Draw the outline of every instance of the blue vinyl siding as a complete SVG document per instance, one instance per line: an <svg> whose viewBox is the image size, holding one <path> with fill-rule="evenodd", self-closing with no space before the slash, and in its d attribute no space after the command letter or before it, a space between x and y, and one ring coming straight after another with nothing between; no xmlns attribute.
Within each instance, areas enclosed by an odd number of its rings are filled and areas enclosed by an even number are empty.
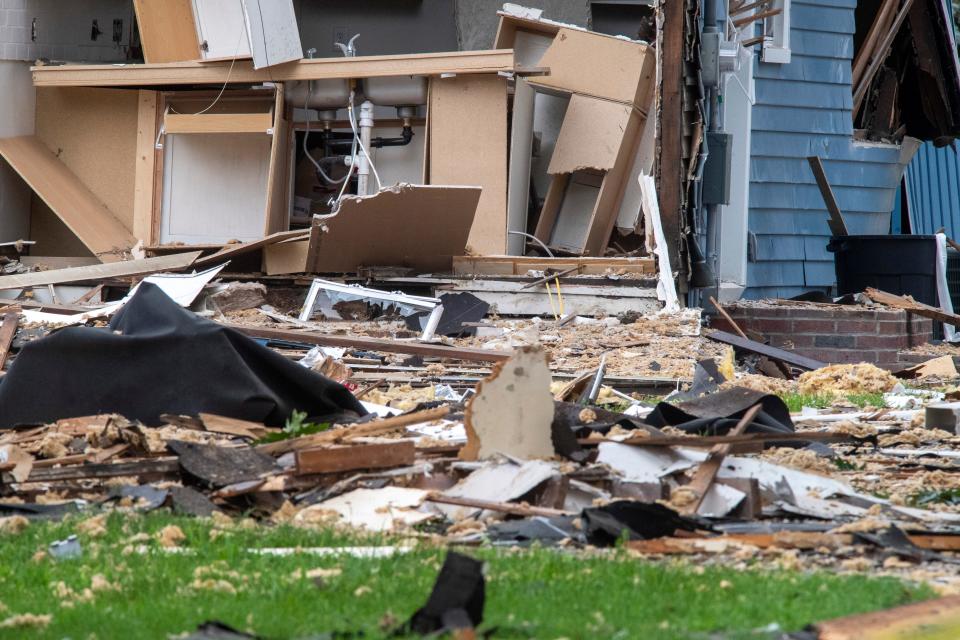
<svg viewBox="0 0 960 640"><path fill-rule="evenodd" d="M829 288L835 283L833 257L825 248L830 235L827 223L827 212L805 157L818 154L823 161L825 170L852 234L888 234L895 193L903 170L898 147L853 142L851 72L856 0L793 0L791 7L791 62L786 65L765 63L755 58L756 103L753 108L750 172L749 229L756 236L755 254L748 266L747 298L797 295L805 290Z"/></svg>
<svg viewBox="0 0 960 640"><path fill-rule="evenodd" d="M932 234L941 227L945 227L949 236L955 238L960 236L960 155L950 147L937 148L928 142L922 145L906 169L907 200L914 234Z"/></svg>

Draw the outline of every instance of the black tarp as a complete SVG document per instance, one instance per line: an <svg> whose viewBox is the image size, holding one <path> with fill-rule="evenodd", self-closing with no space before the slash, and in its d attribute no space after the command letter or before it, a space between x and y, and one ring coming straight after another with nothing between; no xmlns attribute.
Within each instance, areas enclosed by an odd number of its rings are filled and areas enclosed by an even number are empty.
<svg viewBox="0 0 960 640"><path fill-rule="evenodd" d="M59 419L113 412L149 425L159 425L161 413L193 415L204 412L278 426L295 410L304 411L314 420L350 412L365 415L363 407L345 387L291 361L234 330L202 318L181 307L155 286L144 282L128 303L115 315L108 328L70 327L25 345L0 383L0 428L52 422Z"/></svg>

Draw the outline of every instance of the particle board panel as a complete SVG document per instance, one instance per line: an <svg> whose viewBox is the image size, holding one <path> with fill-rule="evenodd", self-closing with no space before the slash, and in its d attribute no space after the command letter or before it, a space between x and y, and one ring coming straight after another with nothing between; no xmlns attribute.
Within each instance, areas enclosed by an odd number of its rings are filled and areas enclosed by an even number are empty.
<svg viewBox="0 0 960 640"><path fill-rule="evenodd" d="M149 63L160 63L197 60L201 57L201 53L195 25L192 0L134 0L134 7L144 54L145 61Z"/></svg>
<svg viewBox="0 0 960 640"><path fill-rule="evenodd" d="M482 192L468 240L469 252L481 254L504 254L507 243L507 106L506 79L496 75L479 75L432 79L430 93L430 121L429 148L430 184L481 186Z"/></svg>
<svg viewBox="0 0 960 640"><path fill-rule="evenodd" d="M633 109L629 105L578 95L572 95L550 161L547 172L552 175L592 169L600 171L606 171L614 168Z"/></svg>
<svg viewBox="0 0 960 640"><path fill-rule="evenodd" d="M48 88L37 91L36 135L57 157L120 221L128 231L133 229L140 98L138 91L76 88Z"/></svg>
<svg viewBox="0 0 960 640"><path fill-rule="evenodd" d="M104 203L62 162L35 135L0 139L0 154L34 191L83 243L87 248L103 262L111 262L123 260L137 241Z"/></svg>

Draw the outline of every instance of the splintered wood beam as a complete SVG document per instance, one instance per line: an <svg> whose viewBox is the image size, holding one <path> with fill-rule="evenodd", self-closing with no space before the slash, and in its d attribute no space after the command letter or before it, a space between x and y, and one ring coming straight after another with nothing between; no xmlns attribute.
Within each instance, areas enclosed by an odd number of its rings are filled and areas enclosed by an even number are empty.
<svg viewBox="0 0 960 640"><path fill-rule="evenodd" d="M123 277L142 276L156 273L181 270L191 266L200 255L200 252L191 252L159 257L68 268L14 275L0 276L0 290L19 289L50 284L60 284ZM64 307L69 305L52 305Z"/></svg>
<svg viewBox="0 0 960 640"><path fill-rule="evenodd" d="M858 114L871 84L876 74L883 64L895 39L913 4L913 0L904 0L903 6L897 14L889 30L881 43L874 51L868 66L859 81L854 87L854 105L852 113L855 118Z"/></svg>
<svg viewBox="0 0 960 640"><path fill-rule="evenodd" d="M883 30L887 27L899 0L882 0L883 4L877 12L866 37L863 41L855 57L852 69L852 86L857 87L867 64L871 58Z"/></svg>
<svg viewBox="0 0 960 640"><path fill-rule="evenodd" d="M950 314L935 307L918 302L909 297L896 295L891 293L868 287L864 293L873 301L886 306L905 310L912 313L958 327L960 327L960 315Z"/></svg>
<svg viewBox="0 0 960 640"><path fill-rule="evenodd" d="M2 320L2 325L0 325L0 370L2 370L9 355L9 352L18 327L19 317L19 312L15 311L3 313Z"/></svg>

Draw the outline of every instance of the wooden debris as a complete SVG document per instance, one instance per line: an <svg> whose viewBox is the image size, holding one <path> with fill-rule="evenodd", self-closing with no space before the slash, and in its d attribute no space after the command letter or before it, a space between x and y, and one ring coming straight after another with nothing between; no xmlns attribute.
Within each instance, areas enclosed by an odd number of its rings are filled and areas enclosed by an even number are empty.
<svg viewBox="0 0 960 640"><path fill-rule="evenodd" d="M296 454L296 475L303 475L340 472L361 469L375 469L408 466L414 464L416 452L413 440L406 439L394 442L298 450Z"/></svg>
<svg viewBox="0 0 960 640"><path fill-rule="evenodd" d="M900 296L873 288L867 288L865 292L866 296L875 302L886 306L905 310L912 313L958 327L960 327L960 315L947 313L935 307L918 302L909 296Z"/></svg>
<svg viewBox="0 0 960 640"><path fill-rule="evenodd" d="M692 480L685 488L693 492L695 497L682 511L689 514L695 514L699 508L718 473L725 457L729 454L732 444L718 444L712 448L708 457L698 468ZM730 435L735 436L742 434L751 423L762 407L758 404L750 408L743 416L734 428L730 431Z"/></svg>
<svg viewBox="0 0 960 640"><path fill-rule="evenodd" d="M549 517L571 515L576 514L558 509L532 506L516 503L497 502L432 493L426 497L426 501L443 504L471 507L514 515L522 517L539 516Z"/></svg>
<svg viewBox="0 0 960 640"><path fill-rule="evenodd" d="M822 368L826 363L792 353L788 351L766 345L722 331L714 331L706 334L707 338L733 346L738 349L761 355L802 369L813 370Z"/></svg>

